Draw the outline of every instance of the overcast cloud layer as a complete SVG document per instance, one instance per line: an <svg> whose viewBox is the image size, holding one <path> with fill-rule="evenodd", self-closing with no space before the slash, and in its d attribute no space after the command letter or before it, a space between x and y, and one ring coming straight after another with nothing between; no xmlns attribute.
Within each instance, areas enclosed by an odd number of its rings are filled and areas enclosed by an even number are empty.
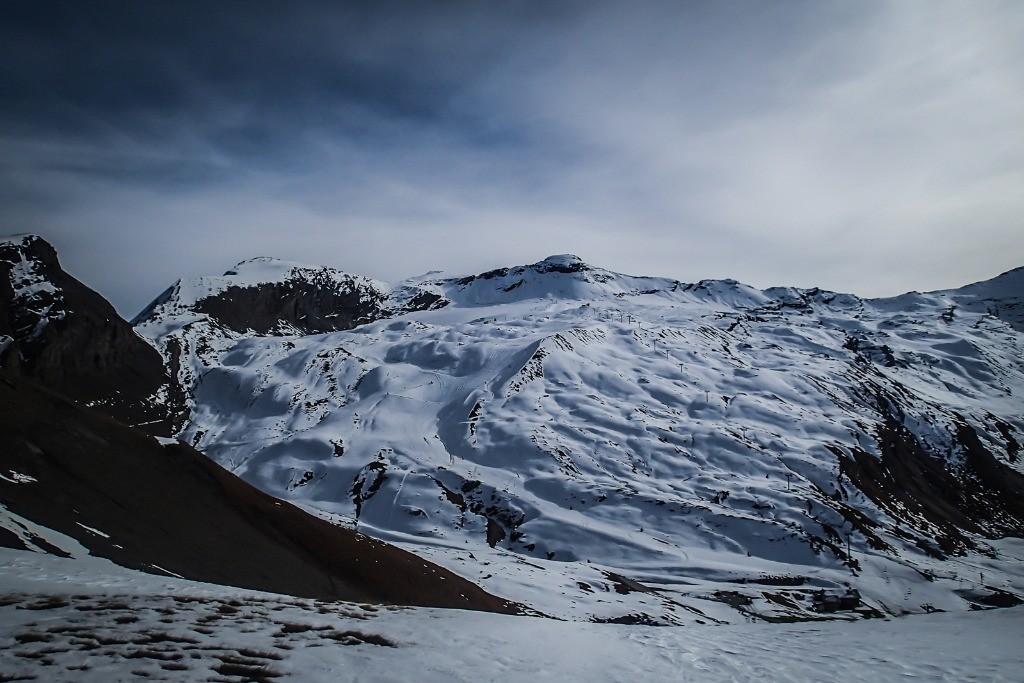
<svg viewBox="0 0 1024 683"><path fill-rule="evenodd" d="M756 286L816 286L868 296L959 286L1024 264L1024 6L1019 2L453 2L5 2L0 8L0 233L38 232L55 243L68 270L99 290L129 317L179 276L221 272L244 258L263 254L327 265L392 281L436 268L464 274L570 252L611 270L686 280L731 277Z"/></svg>

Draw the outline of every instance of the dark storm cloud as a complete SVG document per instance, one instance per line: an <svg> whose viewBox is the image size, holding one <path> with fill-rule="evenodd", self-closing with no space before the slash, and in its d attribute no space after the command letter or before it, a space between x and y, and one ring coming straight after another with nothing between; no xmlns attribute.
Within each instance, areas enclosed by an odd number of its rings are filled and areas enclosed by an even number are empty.
<svg viewBox="0 0 1024 683"><path fill-rule="evenodd" d="M168 160L172 170L195 156L194 145L205 144L209 153L248 163L275 165L280 154L299 156L315 145L305 137L311 132L335 135L383 148L402 146L407 131L457 123L466 136L488 137L485 125L450 110L459 83L484 67L498 48L478 38L488 17L459 17L477 4L449 5L444 13L424 14L425 4L208 2L186 3L31 3L8 5L3 34L3 123L8 131L24 136L79 138L115 148L132 141L154 147L184 143L190 154ZM149 159L159 182L165 174L158 159ZM210 169L207 158L195 160L204 177ZM101 159L97 171L106 174L108 165ZM447 25L459 16L458 27ZM129 169L138 177L143 168ZM126 157L138 152L128 147Z"/></svg>
<svg viewBox="0 0 1024 683"><path fill-rule="evenodd" d="M820 285L869 295L955 285L1024 263L1020 221L1024 180L1024 14L1015 3L889 2L579 2L6 2L0 8L0 232L39 231L56 242L69 266L131 313L179 274L216 272L257 253L323 263L392 280L436 267L465 272L571 251L611 269L684 278L735 277L756 284Z"/></svg>

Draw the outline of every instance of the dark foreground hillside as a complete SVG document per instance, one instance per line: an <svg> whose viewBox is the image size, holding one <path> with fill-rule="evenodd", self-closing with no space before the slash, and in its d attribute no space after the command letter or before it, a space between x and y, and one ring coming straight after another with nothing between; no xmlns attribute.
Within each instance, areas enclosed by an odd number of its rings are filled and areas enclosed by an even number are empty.
<svg viewBox="0 0 1024 683"><path fill-rule="evenodd" d="M0 481L0 503L15 514L75 538L93 554L151 573L169 573L195 580L306 597L515 613L517 608L447 571L397 548L331 524L262 493L183 444L164 446L152 437L76 405L24 379L0 375L0 470L21 475ZM26 541L10 533L0 534L0 544L26 548ZM40 549L59 552L38 538Z"/></svg>

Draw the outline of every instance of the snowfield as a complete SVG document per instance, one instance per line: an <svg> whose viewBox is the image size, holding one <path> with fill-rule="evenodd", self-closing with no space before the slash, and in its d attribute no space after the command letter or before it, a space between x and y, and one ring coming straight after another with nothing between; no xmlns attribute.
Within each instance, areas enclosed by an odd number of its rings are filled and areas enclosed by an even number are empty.
<svg viewBox="0 0 1024 683"><path fill-rule="evenodd" d="M433 273L389 287L363 278L266 259L244 262L221 277L178 283L136 320L139 333L152 340L172 366L192 414L179 436L251 483L330 519L417 552L497 593L557 617L676 624L757 616L784 622L825 613L840 617L966 609L1024 594L1024 571L1013 543L997 539L1020 531L1019 494L995 472L1000 466L1022 473L1024 350L1018 309L1024 270L970 288L872 301L818 290L779 288L760 291L729 280L692 283L620 275L589 266L573 256L556 256L535 264L456 279ZM247 329L230 302L244 300L259 310L317 281L353 303L352 330L297 334L295 327L319 313L280 306L277 328Z"/></svg>
<svg viewBox="0 0 1024 683"><path fill-rule="evenodd" d="M127 570L94 558L66 559L0 548L0 672L6 680L102 682L133 680L269 680L316 682L601 680L752 681L948 680L953 681L1018 681L1024 647L1024 608L993 611L919 615L887 620L790 624L743 623L714 626L661 627L584 623L421 608L391 608L313 601L152 576Z"/></svg>

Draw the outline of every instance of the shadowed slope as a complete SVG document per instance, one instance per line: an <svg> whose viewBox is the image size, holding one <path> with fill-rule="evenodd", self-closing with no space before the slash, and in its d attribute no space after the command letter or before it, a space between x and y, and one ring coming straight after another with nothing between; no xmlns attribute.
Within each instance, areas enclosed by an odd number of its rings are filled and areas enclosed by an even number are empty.
<svg viewBox="0 0 1024 683"><path fill-rule="evenodd" d="M169 376L159 353L136 333L104 298L61 269L55 249L41 237L26 235L0 239L0 341L9 338L6 349L0 344L0 364L10 372L28 377L80 403L90 405L117 419L155 434L170 434L183 418L157 399L158 393L169 384Z"/></svg>
<svg viewBox="0 0 1024 683"><path fill-rule="evenodd" d="M262 493L183 444L162 446L152 437L73 404L23 379L0 376L0 470L24 476L0 479L0 503L14 513L75 538L94 554L142 571L171 573L196 580L307 597L516 613L515 607L444 569L387 544L335 526Z"/></svg>

